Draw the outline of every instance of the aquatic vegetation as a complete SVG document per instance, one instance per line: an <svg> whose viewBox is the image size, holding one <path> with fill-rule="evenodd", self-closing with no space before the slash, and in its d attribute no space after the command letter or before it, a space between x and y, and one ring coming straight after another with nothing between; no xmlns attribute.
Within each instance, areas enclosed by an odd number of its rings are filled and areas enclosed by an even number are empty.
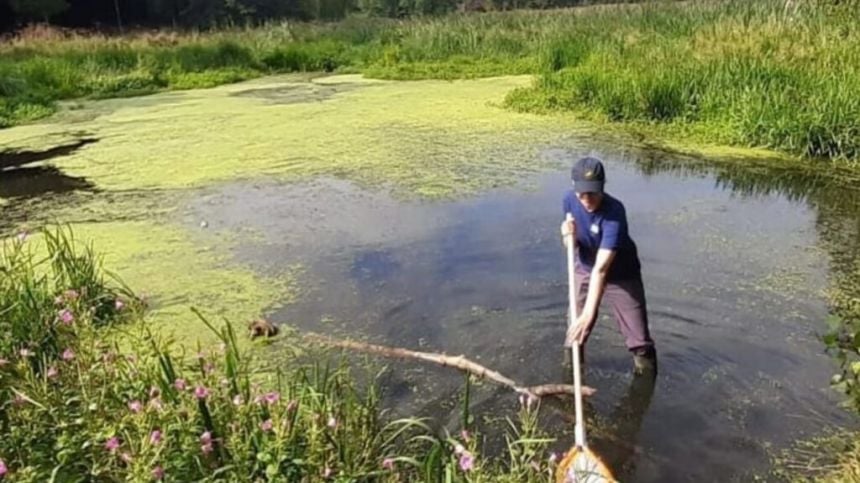
<svg viewBox="0 0 860 483"><path fill-rule="evenodd" d="M77 102L49 122L0 131L0 145L17 148L48 148L85 135L100 139L55 162L63 172L88 179L103 192L89 202L45 210L52 214L73 214L75 220L101 220L80 224L81 234L92 239L129 284L149 294L152 310L145 316L158 327L174 331L183 340L211 340L212 334L187 306L205 307L206 313L242 322L291 298L294 277L263 278L229 258L230 240L209 240L163 216L145 222L112 220L143 220L152 200L169 197L180 200L191 191L238 178L270 178L289 181L322 176L342 177L366 186L389 188L401 197L444 198L513 183L521 176L544 166L535 153L541 144L551 145L588 131L567 114L538 115L501 109L503 98L513 89L529 87L529 77L506 77L474 81L393 83L346 76L314 78L295 76L259 80L210 90L160 93L148 97ZM560 66L559 77L577 66L598 66L591 51L560 41L557 53L542 57L527 48L517 52L516 40L500 48L515 35L536 43L549 41L527 33L529 23L494 28L492 22L515 22L507 14L465 18L457 29L447 31L451 19L425 21L397 46L387 45L381 61L366 56L364 70L382 78L463 77L502 73L510 67L504 57L520 51L515 72L529 72L540 64ZM732 142L733 131L702 122L685 110L687 92L677 87L677 77L655 78L632 76L627 79L648 81L648 88L604 92L592 119L605 120L598 109L623 114L625 122L648 136L668 132L694 139ZM736 187L739 193L760 194L776 189L793 199L805 198L810 190L801 186L828 183L816 167L770 170L762 177L764 158L775 167L787 160L764 151L718 151L718 181ZM176 64L188 66L172 68L168 82L156 89L207 86L260 74L256 67L243 67L243 50L233 51L240 66L231 71L230 62L190 48ZM139 69L115 76L102 75L97 86L110 96L147 88L147 82L165 82L150 70ZM193 403L218 398L217 384L190 377L174 381ZM269 58L273 70L304 70L323 58L285 51ZM196 429L187 433L188 449L213 457L218 454L217 434ZM440 459L458 476L463 453L456 455L456 445L440 443ZM277 430L277 418L248 420L249 427L268 435ZM857 291L838 281L837 305L849 306ZM473 22L484 22L493 41L465 36ZM465 464L476 481L490 466L479 456ZM105 198L128 192L142 192L140 202L103 203ZM71 314L73 327L83 319L56 307L51 316L61 328ZM116 412L136 414L130 403L146 401L141 395L115 403ZM85 358L79 347L58 354L63 361ZM565 13L555 20L535 14L549 29L568 21ZM122 437L117 436L110 449L124 464ZM48 380L65 377L61 366L44 368ZM171 466L160 465L147 469L153 476L170 474ZM398 468L404 463L389 455L376 464ZM314 471L337 475L339 469L328 462ZM444 54L422 54L425 40ZM248 400L240 395L228 399L234 407ZM824 195L815 191L810 204L817 207ZM134 434L139 441L151 437L149 429ZM759 179L772 175L781 179L765 184ZM157 441L164 442L166 433L161 427ZM527 109L544 112L545 108L535 104ZM850 260L840 259L839 266L850 267ZM344 72L360 68L338 65ZM698 148L679 143L683 151ZM479 455L479 450L468 448L468 455ZM394 102L403 109L385 109ZM568 107L582 114L582 105ZM742 161L748 170L734 169ZM36 352L25 349L27 360ZM24 238L37 243L39 236Z"/></svg>
<svg viewBox="0 0 860 483"><path fill-rule="evenodd" d="M783 451L773 457L775 469L771 472L772 476L795 483L818 481L824 481L836 483L845 483L857 481L860 476L860 449L856 432L834 429L824 436L808 440L796 442L792 448Z"/></svg>
<svg viewBox="0 0 860 483"><path fill-rule="evenodd" d="M200 91L163 94L142 98L102 101L72 112L74 129L99 140L53 162L68 175L85 178L103 190L122 191L202 187L217 182L264 177L287 180L324 176L346 178L364 186L384 186L405 197L437 198L461 195L515 182L521 175L544 168L536 154L540 146L587 130L573 119L510 113L496 106L510 89L527 84L528 78L510 77L455 82L427 81L404 83L365 80L358 76L332 76L309 80L291 77L272 78ZM63 122L18 127L0 132L0 143L19 149L43 150L59 142L68 143L69 124ZM386 108L394 101L399 107L395 110ZM114 162L123 159L121 170Z"/></svg>
<svg viewBox="0 0 860 483"><path fill-rule="evenodd" d="M842 160L854 164L858 158L856 127L860 122L860 104L850 95L857 90L855 52L844 36L845 28L856 23L856 9L831 10L808 3L796 8L786 7L784 2L737 2L727 1L674 7L673 13L657 8L603 14L555 38L543 53L542 74L532 87L510 93L507 105L525 111L573 110L592 119L655 127L667 134L733 145L765 147L796 155Z"/></svg>
<svg viewBox="0 0 860 483"><path fill-rule="evenodd" d="M14 352L28 358L36 352L39 356L30 360L34 370L40 373L58 359L71 356L56 344L59 334L74 332L81 319L86 319L96 326L110 325L115 321L123 318L127 311L117 309L118 300L135 307L140 304L123 285L111 282L103 273L100 261L90 245L76 246L73 238L62 228L43 233L44 246L41 255L32 250L32 237L23 234L3 242L0 252L0 323L0 353L10 355Z"/></svg>
<svg viewBox="0 0 860 483"><path fill-rule="evenodd" d="M84 256L75 259L92 261L86 274L99 282L86 282L78 279L64 280L63 287L76 287L87 294L98 294L103 283L92 274L99 273L102 261L121 275L121 288L127 284L136 288L150 308L143 317L148 321L149 326L163 335L172 335L191 348L197 341L212 342L212 335L190 310L191 306L204 308L209 313L232 320L242 321L277 307L278 303L288 303L295 294L291 274L283 274L276 278L263 277L248 268L229 263L229 242L218 241L219 248L212 247L213 241L199 237L195 239L181 230L153 222L113 222L109 223L83 223L74 225L75 235L69 250L83 250ZM32 234L22 248L23 252L14 252L19 259L28 251L38 255L46 253L53 259L57 250L50 232ZM133 312L134 307L127 307L133 299L126 297L107 298L103 310L118 313ZM11 278L4 278L11 290L29 290L30 284ZM62 321L63 314L56 312L66 305L58 305L52 315ZM38 307L47 304L55 308L55 301L53 296Z"/></svg>
<svg viewBox="0 0 860 483"><path fill-rule="evenodd" d="M94 98L144 94L162 90L207 87L274 73L299 72L359 72L382 79L455 79L520 74L539 74L533 86L512 91L506 105L521 111L572 111L595 120L616 122L681 139L741 146L765 147L796 155L854 161L860 156L856 130L860 114L860 102L856 98L859 63L856 51L857 8L818 2L787 4L782 0L724 1L679 4L663 2L607 8L597 7L564 10L499 12L479 15L454 15L406 20L351 19L329 24L278 23L255 29L235 29L199 34L134 35L117 39L98 36L10 42L0 53L0 126L19 124L54 112L57 99Z"/></svg>
<svg viewBox="0 0 860 483"><path fill-rule="evenodd" d="M29 296L47 303L34 309L34 316L18 321L31 331L0 331L0 433L0 477L23 481L43 481L47 479L160 480L223 479L229 481L315 479L321 477L383 481L436 480L447 474L450 481L546 481L554 462L543 453L549 441L540 438L536 428L537 409L523 409L520 423L511 423L510 466L483 459L478 433L463 431L459 437L437 437L423 422L413 419L388 420L380 415L378 390L372 385L359 391L345 366L295 365L289 370L263 374L250 354L242 350L230 323L217 327L196 311L201 323L212 332L219 344L199 351L195 359L180 357L170 343L152 333L142 321L142 304L135 311L101 313L102 299L116 300L117 294L106 284L99 293L77 288L80 281L102 280L104 273L98 266L93 251L77 252L64 232L58 232L51 259L45 260L24 249L20 240L6 241L2 269L17 280L33 280ZM55 320L56 307L74 303L77 316L70 328ZM105 337L104 323L122 323L127 343L122 346ZM5 313L20 303L3 297L1 308ZM127 289L121 294L128 303L140 299ZM76 259L83 269L68 270L67 261ZM41 344L32 344L31 333L43 333ZM69 279L80 274L97 276Z"/></svg>

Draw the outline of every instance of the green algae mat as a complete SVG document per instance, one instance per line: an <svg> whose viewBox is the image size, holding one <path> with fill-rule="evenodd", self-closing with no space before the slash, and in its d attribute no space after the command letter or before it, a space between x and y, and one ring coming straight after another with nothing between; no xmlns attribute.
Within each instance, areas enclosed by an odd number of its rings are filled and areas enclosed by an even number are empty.
<svg viewBox="0 0 860 483"><path fill-rule="evenodd" d="M262 274L233 259L230 248L238 239L255 234L220 232L199 227L206 220L182 220L176 208L212 186L239 180L298 181L321 177L338 177L367 188L384 190L401 199L447 199L515 183L523 176L545 168L552 163L537 156L541 147L588 133L588 128L570 118L514 113L499 107L510 90L529 84L529 77L504 77L478 80L397 82L368 80L358 76L280 76L204 90L163 93L145 97L67 103L59 114L40 123L0 130L0 149L5 161L22 163L17 173L46 180L43 184L5 179L7 196L0 189L6 234L37 229L45 223L69 223L80 241L92 241L105 256L105 265L151 300L153 322L174 329L179 337L206 333L187 308L193 306L240 323L296 297L296 273Z"/></svg>

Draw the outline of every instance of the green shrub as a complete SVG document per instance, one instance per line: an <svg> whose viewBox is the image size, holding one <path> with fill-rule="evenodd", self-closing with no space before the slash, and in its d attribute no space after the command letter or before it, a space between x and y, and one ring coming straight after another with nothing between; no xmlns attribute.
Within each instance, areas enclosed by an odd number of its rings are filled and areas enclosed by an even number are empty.
<svg viewBox="0 0 860 483"><path fill-rule="evenodd" d="M0 261L0 322L0 465L12 481L211 481L314 481L331 478L341 481L537 481L549 481L553 463L544 453L551 440L539 436L536 409L524 403L518 424L511 423L507 461L499 464L479 458L480 435L464 432L456 436L437 437L423 422L413 419L388 420L382 417L377 388L357 389L344 363L334 367L323 363L303 364L270 373L240 348L230 323L218 328L196 312L222 343L216 347L196 350L195 356L184 356L184 349L148 331L143 318L144 304L118 282L105 277L98 257L88 247L76 245L70 232L60 230L44 233L45 249L33 249L29 240L5 240ZM464 422L470 421L468 396L464 401ZM123 331L105 331L108 326L123 327Z"/></svg>

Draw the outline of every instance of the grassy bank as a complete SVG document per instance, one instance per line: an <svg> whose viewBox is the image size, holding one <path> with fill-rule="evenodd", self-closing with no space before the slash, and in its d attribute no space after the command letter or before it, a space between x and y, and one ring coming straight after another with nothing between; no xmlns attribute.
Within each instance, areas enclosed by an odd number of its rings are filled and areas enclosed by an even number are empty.
<svg viewBox="0 0 860 483"><path fill-rule="evenodd" d="M530 73L540 75L534 86L511 93L507 102L512 108L531 111L575 111L599 120L632 123L676 136L727 144L768 147L792 154L855 161L860 157L860 102L854 94L860 86L860 53L855 26L860 17L857 9L820 2L787 3L778 0L726 1L597 7L555 11L498 13L398 21L356 18L329 24L288 23L253 29L194 34L148 33L120 38L64 36L49 32L29 32L0 48L0 125L8 126L50 114L59 98L131 96L161 90L211 86L276 72L317 71L361 72L370 76L389 79L454 78Z"/></svg>
<svg viewBox="0 0 860 483"><path fill-rule="evenodd" d="M231 326L215 327L204 321L220 340L220 344L188 356L150 332L140 321L146 305L105 273L96 253L73 242L64 230L46 234L46 256L36 254L25 237L4 241L0 255L0 314L0 412L0 478L4 481L323 481L492 481L550 481L553 461L545 451L551 440L540 438L535 408L523 407L509 434L509 451L500 460L487 460L480 455L482 437L468 427L454 435L435 433L418 419L390 420L383 418L375 387L359 388L344 367L291 364L290 368L268 373L241 349ZM122 345L106 331L111 328L122 330Z"/></svg>
<svg viewBox="0 0 860 483"><path fill-rule="evenodd" d="M531 111L573 110L600 120L628 123L709 142L748 146L761 146L797 155L844 160L855 164L860 157L860 102L854 94L860 87L860 52L857 48L858 9L817 7L811 2L788 8L784 2L729 2L677 8L672 16L657 8L604 14L565 33L548 46L541 61L541 77L533 87L513 92L507 99L511 107Z"/></svg>
<svg viewBox="0 0 860 483"><path fill-rule="evenodd" d="M406 21L356 19L334 24L285 23L252 30L232 30L202 34L149 33L119 38L92 36L68 36L42 29L26 32L0 48L0 128L49 115L56 107L56 100L84 97L99 98L146 94L166 89L184 89L208 87L274 73L303 72L367 72L375 77L392 78L455 78L533 72L538 40L529 38L530 32L521 27L512 39L502 28L511 21L536 26L540 15L527 14L522 18L501 16L450 18L446 20ZM496 34L475 35L472 29L494 29ZM524 54L529 58L515 59Z"/></svg>

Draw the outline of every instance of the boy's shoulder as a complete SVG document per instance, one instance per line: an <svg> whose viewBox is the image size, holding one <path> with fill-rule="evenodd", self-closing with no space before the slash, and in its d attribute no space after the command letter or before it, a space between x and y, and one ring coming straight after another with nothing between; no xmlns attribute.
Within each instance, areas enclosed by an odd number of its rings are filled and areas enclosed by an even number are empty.
<svg viewBox="0 0 860 483"><path fill-rule="evenodd" d="M608 213L619 213L624 214L626 210L624 205L621 201L607 193L604 193L603 208Z"/></svg>

